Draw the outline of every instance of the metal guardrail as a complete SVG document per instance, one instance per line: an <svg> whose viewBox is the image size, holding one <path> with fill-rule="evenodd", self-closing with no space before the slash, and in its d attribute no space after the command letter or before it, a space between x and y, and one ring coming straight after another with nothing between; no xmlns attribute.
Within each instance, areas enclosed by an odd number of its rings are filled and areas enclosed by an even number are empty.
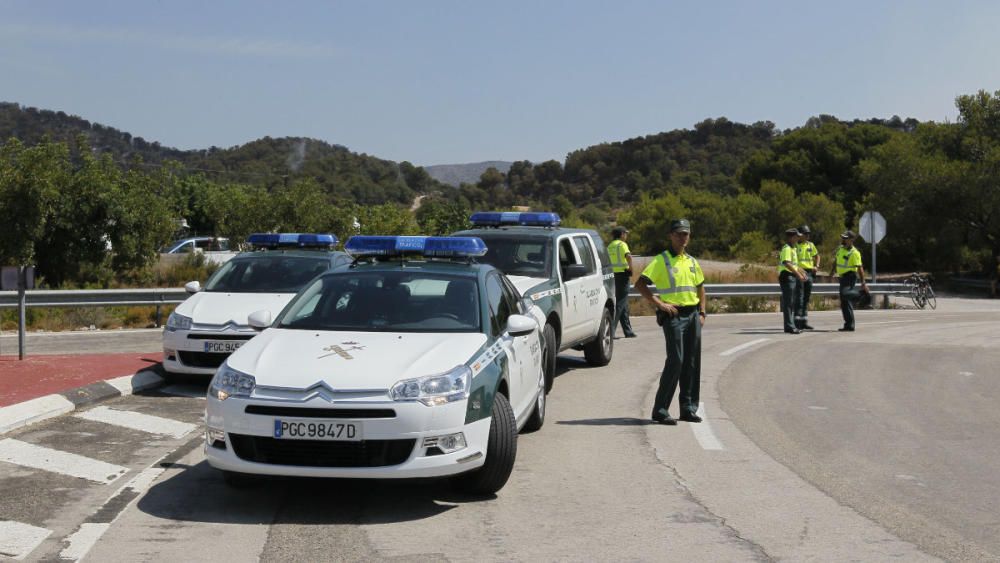
<svg viewBox="0 0 1000 563"><path fill-rule="evenodd" d="M705 284L706 296L712 298L735 297L768 296L781 296L780 285L773 283L765 284ZM874 283L868 285L869 293L880 295L891 295L908 294L910 288L902 283ZM813 283L812 290L812 295L839 295L839 283ZM640 297L638 292L633 289L629 292L629 297Z"/></svg>
<svg viewBox="0 0 1000 563"><path fill-rule="evenodd" d="M95 307L172 305L181 303L190 295L182 288L159 288L151 289L74 290L29 290L25 292L26 307ZM18 291L0 291L0 308L16 308L18 304Z"/></svg>

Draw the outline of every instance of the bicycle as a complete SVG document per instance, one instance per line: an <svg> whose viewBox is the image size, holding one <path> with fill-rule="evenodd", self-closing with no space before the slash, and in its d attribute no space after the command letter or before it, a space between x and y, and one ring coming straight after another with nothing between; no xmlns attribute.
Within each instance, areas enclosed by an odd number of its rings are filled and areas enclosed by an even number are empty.
<svg viewBox="0 0 1000 563"><path fill-rule="evenodd" d="M904 281L907 291L916 307L923 309L930 305L931 309L936 309L936 296L928 279L918 273L914 273Z"/></svg>

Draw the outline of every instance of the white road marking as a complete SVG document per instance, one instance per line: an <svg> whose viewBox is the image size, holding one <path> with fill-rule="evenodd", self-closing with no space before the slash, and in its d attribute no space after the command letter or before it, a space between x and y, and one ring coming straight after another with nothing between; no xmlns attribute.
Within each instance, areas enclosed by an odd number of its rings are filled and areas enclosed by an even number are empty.
<svg viewBox="0 0 1000 563"><path fill-rule="evenodd" d="M165 470L158 467L150 467L141 472L109 498L99 510L116 498L127 489L134 491L139 494L116 514L110 523L85 523L76 531L65 539L67 546L60 553L60 559L77 561L85 557L102 536L121 515L127 507L136 502L149 487Z"/></svg>
<svg viewBox="0 0 1000 563"><path fill-rule="evenodd" d="M0 433L4 433L14 429L69 412L75 409L75 405L67 399L58 395L48 395L21 403L0 408Z"/></svg>
<svg viewBox="0 0 1000 563"><path fill-rule="evenodd" d="M893 321L885 321L869 322L863 323L866 325L889 324L907 323L922 322L919 320L895 320Z"/></svg>
<svg viewBox="0 0 1000 563"><path fill-rule="evenodd" d="M808 406L808 409L813 410L821 410L819 411L829 410L829 408L824 406Z"/></svg>
<svg viewBox="0 0 1000 563"><path fill-rule="evenodd" d="M704 403L699 403L699 413L703 420L701 423L697 423L689 424L696 439L704 450L710 450L719 451L724 450L724 447L714 434L710 426Z"/></svg>
<svg viewBox="0 0 1000 563"><path fill-rule="evenodd" d="M194 398L205 399L206 395L204 388L192 385L175 384L163 387L158 390L161 392L167 394Z"/></svg>
<svg viewBox="0 0 1000 563"><path fill-rule="evenodd" d="M65 560L78 561L84 557L110 527L110 523L83 523L79 529L63 540L68 545L60 553L60 559Z"/></svg>
<svg viewBox="0 0 1000 563"><path fill-rule="evenodd" d="M136 412L117 410L101 406L87 410L75 416L79 418L132 429L154 434L165 435L175 438L181 438L194 430L196 426L192 424Z"/></svg>
<svg viewBox="0 0 1000 563"><path fill-rule="evenodd" d="M50 530L14 521L0 521L0 557L22 560L35 549L52 533Z"/></svg>
<svg viewBox="0 0 1000 563"><path fill-rule="evenodd" d="M970 377L974 375L974 373L972 372L966 371L962 371L958 374L966 377Z"/></svg>
<svg viewBox="0 0 1000 563"><path fill-rule="evenodd" d="M720 356L728 356L739 352L762 343L771 340L768 338L760 338L740 345L720 353Z"/></svg>
<svg viewBox="0 0 1000 563"><path fill-rule="evenodd" d="M100 483L111 483L127 472L127 468L78 455L11 439L0 440L0 461L86 479Z"/></svg>

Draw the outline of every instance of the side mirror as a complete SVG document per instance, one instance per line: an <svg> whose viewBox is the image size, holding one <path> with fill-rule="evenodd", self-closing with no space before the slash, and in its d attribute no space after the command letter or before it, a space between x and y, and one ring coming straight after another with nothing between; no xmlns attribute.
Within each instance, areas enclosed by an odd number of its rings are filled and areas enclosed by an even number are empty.
<svg viewBox="0 0 1000 563"><path fill-rule="evenodd" d="M272 322L272 316L270 310L260 310L252 313L248 316L248 324L255 330L261 331L271 326Z"/></svg>
<svg viewBox="0 0 1000 563"><path fill-rule="evenodd" d="M533 318L523 315L512 314L508 317L507 332L512 336L516 337L531 334L537 327L537 323Z"/></svg>
<svg viewBox="0 0 1000 563"><path fill-rule="evenodd" d="M563 270L564 281L567 281L579 278L588 274L586 267L581 264L569 264Z"/></svg>
<svg viewBox="0 0 1000 563"><path fill-rule="evenodd" d="M192 281L187 283L184 287L185 291L191 294L197 293L201 290L201 286L199 281Z"/></svg>

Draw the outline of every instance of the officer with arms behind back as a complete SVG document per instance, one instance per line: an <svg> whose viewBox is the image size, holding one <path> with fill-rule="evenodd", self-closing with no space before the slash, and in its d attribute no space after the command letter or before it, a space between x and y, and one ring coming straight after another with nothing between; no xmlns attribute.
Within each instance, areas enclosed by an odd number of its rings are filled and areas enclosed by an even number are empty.
<svg viewBox="0 0 1000 563"><path fill-rule="evenodd" d="M632 338L637 336L631 326L629 314L628 294L632 271L632 259L627 241L629 231L625 227L617 226L612 229L613 240L607 247L614 273L616 306L615 316L612 325L612 338L619 321L626 338Z"/></svg>
<svg viewBox="0 0 1000 563"><path fill-rule="evenodd" d="M815 278L816 272L820 266L820 258L817 248L811 240L811 229L807 224L797 228L802 235L796 247L799 268L803 271L805 278L801 284L800 298L796 312L796 327L802 330L813 330L812 326L807 323L808 315L808 308L811 296L811 291Z"/></svg>
<svg viewBox="0 0 1000 563"><path fill-rule="evenodd" d="M783 316L783 325L785 333L800 334L800 330L793 319L799 306L801 285L805 278L798 265L798 259L796 247L800 234L797 228L791 228L785 231L786 243L779 252L779 264L778 268L781 293L781 305Z"/></svg>
<svg viewBox="0 0 1000 563"><path fill-rule="evenodd" d="M670 247L651 261L636 282L636 290L657 308L657 323L662 326L666 342L667 356L653 406L652 421L675 426L677 421L669 415L668 409L675 390L680 385L678 397L680 420L700 423L702 419L697 415L699 404L701 340L701 329L706 317L706 306L703 271L697 261L685 252L690 238L690 222L684 218L672 222L670 229ZM654 296L649 287L654 284L658 295Z"/></svg>
<svg viewBox="0 0 1000 563"><path fill-rule="evenodd" d="M855 233L849 229L841 235L841 245L836 254L834 268L839 278L839 289L841 309L845 325L839 331L845 332L855 331L855 321L853 309L853 302L859 299L862 292L867 293L868 289L866 284L860 251L854 247ZM860 291L856 286L860 280Z"/></svg>

